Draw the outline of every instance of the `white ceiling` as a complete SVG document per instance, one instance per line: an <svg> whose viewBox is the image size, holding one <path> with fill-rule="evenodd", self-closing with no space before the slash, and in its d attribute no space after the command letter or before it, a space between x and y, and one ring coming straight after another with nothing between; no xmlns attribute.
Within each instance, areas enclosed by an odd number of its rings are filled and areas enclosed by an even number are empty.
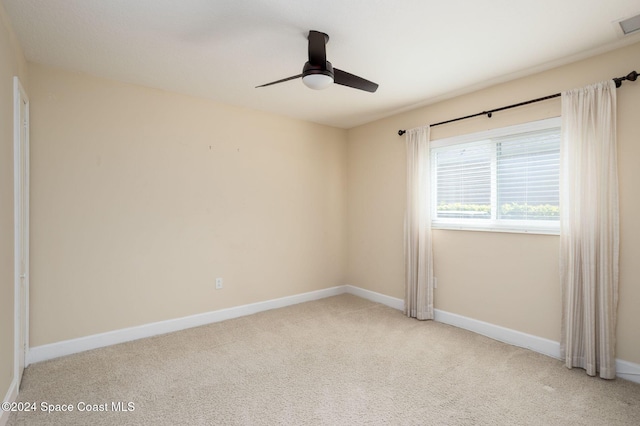
<svg viewBox="0 0 640 426"><path fill-rule="evenodd" d="M202 97L237 106L267 111L337 127L348 128L445 97L534 72L598 52L640 40L640 33L620 39L614 21L640 13L640 2L635 0L254 0L2 0L28 61ZM336 85L322 91L309 90L299 79L260 89L254 86L300 73L307 58L307 32L312 29L328 33L327 57L334 66L378 83L380 88L373 94Z"/></svg>

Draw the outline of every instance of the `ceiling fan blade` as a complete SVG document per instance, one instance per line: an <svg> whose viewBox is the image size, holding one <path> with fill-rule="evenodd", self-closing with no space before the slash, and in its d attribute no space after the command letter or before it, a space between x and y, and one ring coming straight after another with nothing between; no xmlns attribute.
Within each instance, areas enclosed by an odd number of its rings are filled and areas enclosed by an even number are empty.
<svg viewBox="0 0 640 426"><path fill-rule="evenodd" d="M302 77L302 74L298 74L300 75L293 76L279 80L268 83L258 86L255 87L257 88L264 87L277 84Z"/></svg>
<svg viewBox="0 0 640 426"><path fill-rule="evenodd" d="M313 65L319 65L324 66L326 62L326 44L330 38L327 34L312 30L309 32L308 39L309 43L308 46L309 62Z"/></svg>
<svg viewBox="0 0 640 426"><path fill-rule="evenodd" d="M335 68L334 69L334 83L353 88L363 90L369 92L374 92L378 89L378 84L372 82L360 77Z"/></svg>

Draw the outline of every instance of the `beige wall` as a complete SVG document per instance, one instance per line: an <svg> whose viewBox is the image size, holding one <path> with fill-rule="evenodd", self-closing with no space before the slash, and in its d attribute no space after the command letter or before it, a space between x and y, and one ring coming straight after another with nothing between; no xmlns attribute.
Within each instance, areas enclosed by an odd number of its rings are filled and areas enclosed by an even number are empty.
<svg viewBox="0 0 640 426"><path fill-rule="evenodd" d="M22 52L13 32L2 4L0 4L0 237L0 394L3 398L13 381L14 357L14 242L13 161L13 77L17 75L21 80L23 87L27 88L26 72L26 64Z"/></svg>
<svg viewBox="0 0 640 426"><path fill-rule="evenodd" d="M258 112L226 106L201 99L29 64L32 149L31 346L38 345L341 285L346 267L346 131ZM224 278L224 289L215 291L215 277Z"/></svg>
<svg viewBox="0 0 640 426"><path fill-rule="evenodd" d="M415 127L535 98L623 75L639 67L640 43L602 55L458 97L352 129L348 133L348 265L347 281L351 284L399 298L404 297L403 246L403 225L405 194L405 159L404 138L398 137L397 130ZM561 296L558 275L559 238L555 236L437 230L434 234L434 270L439 283L435 293L435 307L440 309L557 341L560 337ZM640 177L640 119L640 82L626 83L618 92L618 141L621 224L620 293L617 352L619 358L640 364L640 308L640 261L640 225L636 219L640 210L640 194L637 188ZM490 118L482 117L433 128L433 139L525 122L560 115L560 100L556 99L499 113Z"/></svg>

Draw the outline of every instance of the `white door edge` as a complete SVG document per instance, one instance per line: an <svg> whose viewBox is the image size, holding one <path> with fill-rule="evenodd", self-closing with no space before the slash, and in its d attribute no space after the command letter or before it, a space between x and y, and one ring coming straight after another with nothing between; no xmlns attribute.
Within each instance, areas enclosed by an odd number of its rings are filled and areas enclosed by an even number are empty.
<svg viewBox="0 0 640 426"><path fill-rule="evenodd" d="M14 291L14 376L19 386L23 371L27 364L27 357L29 337L29 200L29 101L25 91L18 77L14 77L14 235L14 278L15 282Z"/></svg>

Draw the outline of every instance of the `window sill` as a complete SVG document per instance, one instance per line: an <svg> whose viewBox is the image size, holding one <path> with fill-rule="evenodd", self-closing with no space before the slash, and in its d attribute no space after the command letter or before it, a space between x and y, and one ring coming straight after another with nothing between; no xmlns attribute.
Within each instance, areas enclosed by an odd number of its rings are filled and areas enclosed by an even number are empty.
<svg viewBox="0 0 640 426"><path fill-rule="evenodd" d="M493 232L528 234L541 235L553 235L560 236L560 230L551 228L530 228L524 229L520 228L498 227L482 226L451 224L432 224L432 229L439 230L451 230L470 231Z"/></svg>

